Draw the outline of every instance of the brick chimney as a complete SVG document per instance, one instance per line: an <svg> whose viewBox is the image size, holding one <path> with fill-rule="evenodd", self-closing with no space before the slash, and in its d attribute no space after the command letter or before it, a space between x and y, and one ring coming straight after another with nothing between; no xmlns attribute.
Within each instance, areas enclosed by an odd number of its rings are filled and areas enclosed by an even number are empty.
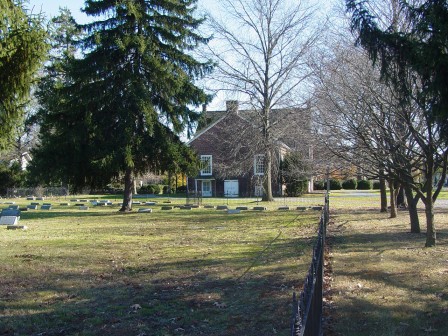
<svg viewBox="0 0 448 336"><path fill-rule="evenodd" d="M238 112L239 104L237 100L228 100L230 101L226 101L226 109L227 113L232 114L238 114Z"/></svg>

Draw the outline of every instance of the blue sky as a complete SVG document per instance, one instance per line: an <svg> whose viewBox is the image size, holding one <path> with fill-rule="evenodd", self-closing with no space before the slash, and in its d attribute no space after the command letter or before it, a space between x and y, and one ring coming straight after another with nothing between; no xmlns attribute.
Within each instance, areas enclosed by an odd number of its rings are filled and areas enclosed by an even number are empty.
<svg viewBox="0 0 448 336"><path fill-rule="evenodd" d="M68 1L60 0L29 0L29 8L35 13L43 12L47 18L52 17L57 15L59 11L59 7L67 7L72 13L78 23L85 23L89 21L86 15L83 14L80 9L84 6L84 0L72 0ZM213 11L217 0L198 0L198 8Z"/></svg>

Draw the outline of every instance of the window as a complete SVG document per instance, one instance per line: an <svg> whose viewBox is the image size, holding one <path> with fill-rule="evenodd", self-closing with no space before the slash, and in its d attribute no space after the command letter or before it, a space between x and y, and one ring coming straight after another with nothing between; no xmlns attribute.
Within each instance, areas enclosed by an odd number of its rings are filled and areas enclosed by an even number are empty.
<svg viewBox="0 0 448 336"><path fill-rule="evenodd" d="M259 155L255 155L254 160L254 175L264 175L265 168L264 163L264 155L260 154Z"/></svg>
<svg viewBox="0 0 448 336"><path fill-rule="evenodd" d="M200 157L201 163L201 167L200 174L204 176L208 176L212 175L212 155L201 155L201 159Z"/></svg>

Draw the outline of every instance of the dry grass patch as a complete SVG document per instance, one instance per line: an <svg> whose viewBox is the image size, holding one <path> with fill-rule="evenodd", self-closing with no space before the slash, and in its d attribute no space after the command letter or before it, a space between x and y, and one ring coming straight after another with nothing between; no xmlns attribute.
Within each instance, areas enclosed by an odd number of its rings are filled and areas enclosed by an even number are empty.
<svg viewBox="0 0 448 336"><path fill-rule="evenodd" d="M448 335L448 212L439 209L436 218L438 237L438 246L434 248L424 248L425 234L409 234L409 226L406 212L400 212L398 218L390 219L387 214L381 214L376 210L359 208L355 210L337 209L334 213L334 222L329 229L334 237L332 258L333 278L331 293L335 315L335 333L341 335ZM424 230L424 218L422 214L421 225Z"/></svg>

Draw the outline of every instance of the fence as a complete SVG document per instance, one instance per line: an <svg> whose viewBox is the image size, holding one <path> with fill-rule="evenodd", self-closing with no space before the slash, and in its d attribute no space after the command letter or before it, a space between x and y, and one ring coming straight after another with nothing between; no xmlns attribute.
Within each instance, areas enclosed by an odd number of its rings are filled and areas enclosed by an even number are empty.
<svg viewBox="0 0 448 336"><path fill-rule="evenodd" d="M323 289L324 265L324 251L326 235L326 229L329 219L329 197L327 192L325 199L325 205L321 216L317 240L313 250L313 257L299 300L297 300L296 292L293 295L293 315L291 325L291 336L318 336L322 334Z"/></svg>

